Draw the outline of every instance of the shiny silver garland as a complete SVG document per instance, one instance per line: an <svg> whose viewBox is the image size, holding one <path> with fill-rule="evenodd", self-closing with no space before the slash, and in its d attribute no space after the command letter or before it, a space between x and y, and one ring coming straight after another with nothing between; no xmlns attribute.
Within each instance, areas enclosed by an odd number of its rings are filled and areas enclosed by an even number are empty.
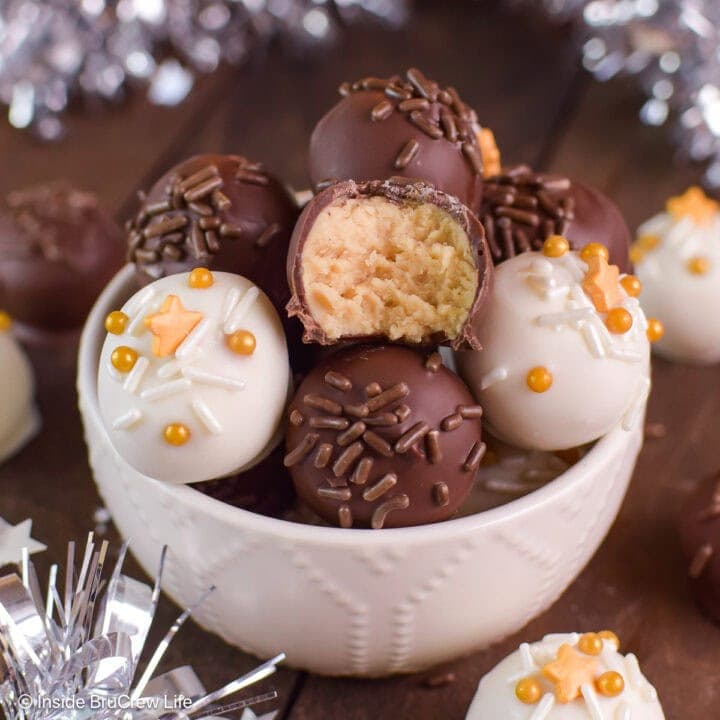
<svg viewBox="0 0 720 720"><path fill-rule="evenodd" d="M647 96L639 114L642 121L653 126L670 125L684 154L694 161L707 162L705 181L709 186L720 187L720 0L511 0L516 4L539 6L558 19L576 21L579 27L583 64L598 80L606 81L622 73L636 75Z"/></svg>
<svg viewBox="0 0 720 720"><path fill-rule="evenodd" d="M170 643L193 610L189 607L181 614L147 660L142 674L138 669L159 600L165 553L163 549L153 587L121 573L128 546L125 542L109 575L105 573L109 543L96 544L91 533L79 564L75 563L75 543L69 543L65 573L59 573L56 564L51 567L46 598L41 597L39 581L26 549L22 559L22 573L0 577L0 716L8 720L184 720L195 718L213 720L233 710L244 710L240 720L272 720L274 713L257 718L248 706L276 698L274 691L221 706L220 701L273 674L285 655L278 655L216 691L208 694L191 667L185 666L157 675L156 671Z"/></svg>
<svg viewBox="0 0 720 720"><path fill-rule="evenodd" d="M192 88L196 74L213 72L221 62L240 64L253 51L279 38L301 50L333 42L343 24L370 18L391 25L400 25L408 15L410 0L0 0L0 101L8 107L8 120L16 128L33 128L46 140L63 136L62 114L74 98L116 100L136 86L146 87L149 101L163 105L174 105L182 101Z"/></svg>

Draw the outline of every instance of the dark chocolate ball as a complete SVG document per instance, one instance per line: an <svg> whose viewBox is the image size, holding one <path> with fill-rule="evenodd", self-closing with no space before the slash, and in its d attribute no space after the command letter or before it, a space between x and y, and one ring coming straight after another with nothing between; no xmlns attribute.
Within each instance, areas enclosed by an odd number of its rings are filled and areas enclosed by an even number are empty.
<svg viewBox="0 0 720 720"><path fill-rule="evenodd" d="M290 315L298 317L305 327L305 342L327 345L350 340L399 342L414 345L449 345L456 349L480 349L473 325L490 292L493 266L482 227L474 214L459 200L424 181L394 177L389 179L357 182L351 180L335 183L314 197L305 208L296 225L288 253L287 270L292 296L287 308Z"/></svg>
<svg viewBox="0 0 720 720"><path fill-rule="evenodd" d="M448 519L458 510L472 488L485 447L481 439L481 410L462 381L442 364L439 353L426 354L398 346L364 346L332 354L305 378L288 410L285 465L289 467L299 497L317 514L340 527L400 527L430 523Z"/></svg>
<svg viewBox="0 0 720 720"><path fill-rule="evenodd" d="M529 167L523 165L505 169L503 173L485 180L482 201L478 214L485 229L493 259L497 263L529 250L539 250L547 237L554 234L565 235L573 249L579 250L589 243L599 243L608 247L611 263L617 265L622 272L630 272L632 268L629 257L631 237L629 229L618 208L609 198L594 188L560 175L533 172Z"/></svg>
<svg viewBox="0 0 720 720"><path fill-rule="evenodd" d="M317 123L310 141L309 164L312 183L317 188L327 181L353 179L358 180L385 179L394 175L426 180L472 207L477 207L482 189L483 170L492 171L499 158L492 133L479 127L476 113L462 101L453 88L443 88L416 69L410 69L404 78L396 76L387 79L367 78L351 84L345 83L340 87L341 100Z"/></svg>
<svg viewBox="0 0 720 720"><path fill-rule="evenodd" d="M143 284L166 275L187 271L199 266L243 275L265 291L279 311L283 311L289 296L287 281L283 268L291 233L299 212L293 197L283 184L260 165L237 155L217 155L207 154L193 157L173 167L154 184L146 196L142 195L138 214L128 225L128 252Z"/></svg>
<svg viewBox="0 0 720 720"><path fill-rule="evenodd" d="M692 494L683 506L680 516L679 527L682 548L688 562L688 575L691 592L701 609L713 620L720 623L720 472L704 481Z"/></svg>
<svg viewBox="0 0 720 720"><path fill-rule="evenodd" d="M281 444L268 457L244 472L228 477L193 484L192 487L202 493L227 504L267 516L280 517L294 504L295 496L292 481L287 470L283 465L284 449Z"/></svg>
<svg viewBox="0 0 720 720"><path fill-rule="evenodd" d="M55 182L10 193L0 205L0 307L22 324L44 331L61 332L81 326L97 296L123 263L123 244L120 230L99 205L95 195L76 189L64 182Z"/></svg>

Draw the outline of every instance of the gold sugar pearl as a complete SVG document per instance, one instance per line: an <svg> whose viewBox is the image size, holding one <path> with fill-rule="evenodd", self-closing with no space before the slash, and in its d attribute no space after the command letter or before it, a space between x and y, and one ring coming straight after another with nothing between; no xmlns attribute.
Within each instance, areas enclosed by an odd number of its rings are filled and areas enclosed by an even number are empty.
<svg viewBox="0 0 720 720"><path fill-rule="evenodd" d="M8 313L4 311L0 310L0 332L4 332L9 330L12 325L12 319Z"/></svg>
<svg viewBox="0 0 720 720"><path fill-rule="evenodd" d="M609 251L607 247L600 243L592 242L587 244L581 249L580 254L581 259L587 262L590 257L601 255L605 258L606 261L609 261Z"/></svg>
<svg viewBox="0 0 720 720"><path fill-rule="evenodd" d="M580 651L588 655L595 656L600 655L603 649L603 640L598 633L586 633L581 636L577 646Z"/></svg>
<svg viewBox="0 0 720 720"><path fill-rule="evenodd" d="M115 310L108 314L105 320L105 328L108 333L119 335L124 333L129 321L128 317L124 312Z"/></svg>
<svg viewBox="0 0 720 720"><path fill-rule="evenodd" d="M536 366L529 371L526 378L527 385L533 392L540 393L546 392L551 386L553 382L553 378L552 375L548 369L542 366Z"/></svg>
<svg viewBox="0 0 720 720"><path fill-rule="evenodd" d="M136 363L138 358L138 352L132 348L125 346L119 346L111 353L111 363L119 372L126 373L132 370Z"/></svg>
<svg viewBox="0 0 720 720"><path fill-rule="evenodd" d="M615 632L608 630L603 630L598 633L599 637L606 641L614 644L616 648L620 648L620 641L618 636Z"/></svg>
<svg viewBox="0 0 720 720"><path fill-rule="evenodd" d="M570 245L567 239L560 235L551 235L543 242L542 251L545 256L555 258L560 257L567 253L570 249Z"/></svg>
<svg viewBox="0 0 720 720"><path fill-rule="evenodd" d="M620 284L628 295L635 298L639 297L642 291L642 283L635 275L625 275L620 280Z"/></svg>
<svg viewBox="0 0 720 720"><path fill-rule="evenodd" d="M704 275L710 270L710 262L706 257L700 256L691 257L687 262L687 268L690 273L696 275Z"/></svg>
<svg viewBox="0 0 720 720"><path fill-rule="evenodd" d="M181 446L187 443L190 439L191 433L189 428L185 425L181 423L171 423L164 428L163 437L166 443L173 446Z"/></svg>
<svg viewBox="0 0 720 720"><path fill-rule="evenodd" d="M664 334L664 326L662 322L655 318L648 318L647 338L652 344L662 338Z"/></svg>
<svg viewBox="0 0 720 720"><path fill-rule="evenodd" d="M533 677L526 677L517 682L515 689L515 694L518 700L525 704L533 704L538 703L542 695L542 689L538 680Z"/></svg>
<svg viewBox="0 0 720 720"><path fill-rule="evenodd" d="M227 345L231 351L239 355L251 355L254 353L256 346L256 338L252 332L245 330L239 330L226 337L226 341Z"/></svg>
<svg viewBox="0 0 720 720"><path fill-rule="evenodd" d="M639 237L636 242L637 246L646 251L655 250L661 242L660 236L653 234L646 234Z"/></svg>
<svg viewBox="0 0 720 720"><path fill-rule="evenodd" d="M624 680L621 674L615 671L606 671L596 679L595 683L598 693L606 697L615 697L619 695L623 692L625 685Z"/></svg>
<svg viewBox="0 0 720 720"><path fill-rule="evenodd" d="M630 259L633 264L637 264L641 263L645 256L646 252L643 248L641 248L637 243L632 245L629 251L629 255Z"/></svg>
<svg viewBox="0 0 720 720"><path fill-rule="evenodd" d="M199 267L192 270L189 275L188 283L191 288L196 289L206 289L210 287L214 284L214 278L212 272L208 269L203 267Z"/></svg>
<svg viewBox="0 0 720 720"><path fill-rule="evenodd" d="M633 324L632 314L624 308L618 307L610 310L605 319L605 325L610 332L616 334L623 334L629 331Z"/></svg>

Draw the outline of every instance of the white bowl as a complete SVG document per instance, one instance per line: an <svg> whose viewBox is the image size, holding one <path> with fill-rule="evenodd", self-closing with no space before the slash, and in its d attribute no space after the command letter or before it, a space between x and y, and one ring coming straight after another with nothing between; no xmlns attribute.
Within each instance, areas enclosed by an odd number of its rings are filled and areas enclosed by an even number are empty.
<svg viewBox="0 0 720 720"><path fill-rule="evenodd" d="M96 394L97 359L104 337L103 318L130 294L133 270L127 266L109 284L91 313L80 344L78 389L91 465L100 492L122 535L132 540L131 549L144 568L154 574L163 544L170 546L163 588L180 606L194 602L204 589L215 583L217 590L194 615L199 624L246 651L264 658L284 650L290 665L320 674L374 676L414 671L484 648L521 628L555 601L591 558L614 520L626 490L642 441L642 425L627 433L618 427L601 440L582 460L549 485L498 508L435 525L376 531L316 527L269 518L235 508L186 487L161 483L138 473L115 452L101 423Z"/></svg>

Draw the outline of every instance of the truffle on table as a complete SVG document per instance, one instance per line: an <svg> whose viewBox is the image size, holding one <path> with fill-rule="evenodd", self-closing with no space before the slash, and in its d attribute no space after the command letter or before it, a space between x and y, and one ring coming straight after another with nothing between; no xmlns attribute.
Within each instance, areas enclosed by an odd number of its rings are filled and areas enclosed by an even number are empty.
<svg viewBox="0 0 720 720"><path fill-rule="evenodd" d="M619 639L614 632L606 630L597 632L546 635L540 642L524 643L482 678L465 720L664 720L664 714L656 690L642 673L635 655L619 653Z"/></svg>
<svg viewBox="0 0 720 720"><path fill-rule="evenodd" d="M629 257L631 234L619 210L611 200L594 188L561 175L534 172L525 164L504 169L502 173L486 179L483 186L483 198L478 215L485 229L493 259L497 263L524 252L541 249L544 241L552 235L562 235L568 240L572 249L578 250L591 243L598 243L608 248L610 262L619 267L622 272L630 272L632 267Z"/></svg>
<svg viewBox="0 0 720 720"><path fill-rule="evenodd" d="M707 615L717 623L720 623L720 472L703 481L682 507L679 523L681 544L688 563L687 570L691 591L697 603Z"/></svg>
<svg viewBox="0 0 720 720"><path fill-rule="evenodd" d="M479 348L472 323L488 296L493 266L478 219L459 201L427 183L398 177L383 181L344 181L325 189L306 206L294 230L288 257L287 271L292 294L288 309L289 316L298 316L305 328L305 341L327 345L350 339L384 339L411 344L447 344L455 348Z"/></svg>
<svg viewBox="0 0 720 720"><path fill-rule="evenodd" d="M378 78L370 77L340 86L341 100L318 122L311 137L309 157L310 174L313 185L318 188L331 181L385 179L393 175L426 180L475 209L482 191L482 175L499 172L499 153L491 131L480 127L476 112L466 104L453 87L443 88L415 68L410 68L403 77Z"/></svg>
<svg viewBox="0 0 720 720"><path fill-rule="evenodd" d="M107 283L123 264L123 248L120 230L101 208L95 195L76 189L65 182L55 182L9 193L0 206L0 307L23 326L51 334L65 332L81 326L96 298Z"/></svg>
<svg viewBox="0 0 720 720"><path fill-rule="evenodd" d="M466 498L473 485L485 448L481 435L481 410L462 381L443 365L439 353L428 354L398 346L357 347L331 355L304 378L288 410L285 465L289 467L299 498L321 517L340 527L400 527L435 522L452 517Z"/></svg>

